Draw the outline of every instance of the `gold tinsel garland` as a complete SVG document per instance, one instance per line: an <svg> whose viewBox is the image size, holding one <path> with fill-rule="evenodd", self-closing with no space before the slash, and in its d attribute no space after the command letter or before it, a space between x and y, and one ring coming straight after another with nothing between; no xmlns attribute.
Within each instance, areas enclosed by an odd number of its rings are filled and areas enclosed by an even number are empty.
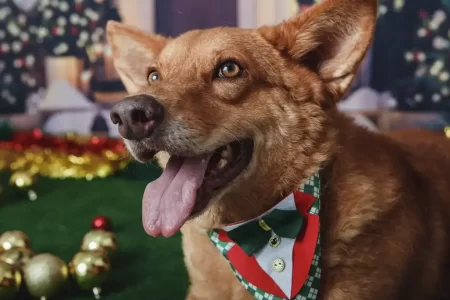
<svg viewBox="0 0 450 300"><path fill-rule="evenodd" d="M0 142L0 171L23 171L33 175L40 175L53 178L84 178L88 180L98 177L106 177L111 175L128 165L127 153L121 140L95 136L91 137L68 134L61 136L44 136L41 131L36 130L30 133L19 133L15 134L12 140Z"/></svg>

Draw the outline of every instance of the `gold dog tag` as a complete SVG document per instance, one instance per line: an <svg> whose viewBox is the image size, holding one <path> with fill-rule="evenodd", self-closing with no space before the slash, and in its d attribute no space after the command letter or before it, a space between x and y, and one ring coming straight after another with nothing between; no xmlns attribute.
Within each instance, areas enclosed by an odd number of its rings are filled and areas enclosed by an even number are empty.
<svg viewBox="0 0 450 300"><path fill-rule="evenodd" d="M271 229L265 222L265 221L261 219L261 220L258 221L259 226L264 230L266 231L270 231Z"/></svg>
<svg viewBox="0 0 450 300"><path fill-rule="evenodd" d="M275 235L274 235L270 238L269 243L269 245L273 248L275 248L279 246L281 242L281 238L279 236Z"/></svg>

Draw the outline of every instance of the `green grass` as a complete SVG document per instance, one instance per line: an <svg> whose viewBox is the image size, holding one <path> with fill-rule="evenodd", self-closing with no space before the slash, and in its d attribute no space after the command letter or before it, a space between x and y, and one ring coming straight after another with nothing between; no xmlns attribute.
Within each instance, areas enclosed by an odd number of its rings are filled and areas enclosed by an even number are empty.
<svg viewBox="0 0 450 300"><path fill-rule="evenodd" d="M40 177L35 188L40 198L33 203L18 195L7 186L9 174L0 172L0 184L4 185L5 192L0 196L0 233L9 230L22 230L30 237L33 250L38 253L47 252L53 253L68 262L79 249L82 237L90 228L91 220L98 215L105 215L111 218L118 240L119 249L112 262L112 272L108 282L104 287L104 299L113 300L158 299L184 299L188 281L182 258L182 253L179 234L172 238L153 238L146 235L142 227L141 218L141 199L146 184L158 176L160 172L156 167L130 165L126 171L115 177L90 181L82 180L57 180ZM62 299L80 300L94 298L90 292L81 292L76 289L69 288L61 295ZM25 298L21 295L20 300Z"/></svg>

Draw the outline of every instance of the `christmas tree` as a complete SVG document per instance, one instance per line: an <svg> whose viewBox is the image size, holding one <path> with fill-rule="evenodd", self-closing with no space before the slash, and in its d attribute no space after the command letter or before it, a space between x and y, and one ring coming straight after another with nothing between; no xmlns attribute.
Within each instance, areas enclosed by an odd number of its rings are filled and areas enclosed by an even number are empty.
<svg viewBox="0 0 450 300"><path fill-rule="evenodd" d="M409 49L405 49L403 58L406 63L406 68L410 76L403 78L397 82L393 89L394 94L399 100L403 100L405 106L409 106L411 109L430 110L450 110L450 90L448 86L450 77L449 70L450 65L449 54L450 43L448 39L449 35L450 23L447 17L449 6L447 1L440 1L441 7L429 5L418 10L413 21L412 42Z"/></svg>
<svg viewBox="0 0 450 300"><path fill-rule="evenodd" d="M38 35L39 39L49 55L56 56L71 56L84 57L86 47L100 41L104 35L104 27L112 6L111 1L103 0L41 0L39 10L41 13L41 24L39 28Z"/></svg>
<svg viewBox="0 0 450 300"><path fill-rule="evenodd" d="M36 24L36 17L31 14L26 14L18 7L13 5L13 1L0 0L0 114L17 113L22 113L25 109L25 102L28 96L39 87L39 78L38 73L35 68L37 59L38 48L35 42L37 29Z"/></svg>
<svg viewBox="0 0 450 300"><path fill-rule="evenodd" d="M441 112L450 110L450 91L448 87L449 79L449 34L450 24L447 16L450 9L450 1L444 0L411 1L407 2L403 0L382 0L378 11L380 16L375 37L375 45L373 69L373 86L377 89L383 91L390 91L396 99L398 110L437 111Z"/></svg>
<svg viewBox="0 0 450 300"><path fill-rule="evenodd" d="M11 0L0 0L0 113L5 114L25 112L27 98L43 84L43 70L37 70L36 65L41 66L39 57L41 53L40 49L45 49L45 54L52 56L73 56L85 58L87 67L100 59L89 60L87 53L89 49L104 53L109 51L106 46L105 27L108 20L121 20L112 0L40 0L38 7L30 11L24 11Z"/></svg>

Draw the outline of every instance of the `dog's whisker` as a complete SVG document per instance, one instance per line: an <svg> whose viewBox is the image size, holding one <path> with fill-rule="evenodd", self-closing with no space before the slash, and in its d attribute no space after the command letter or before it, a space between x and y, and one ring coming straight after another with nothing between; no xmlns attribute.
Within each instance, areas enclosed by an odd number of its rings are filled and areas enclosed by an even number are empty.
<svg viewBox="0 0 450 300"><path fill-rule="evenodd" d="M237 137L234 133L233 135L233 132L226 127L223 127L224 131L225 129L225 133L226 133L233 137L235 141L237 141L242 147L242 141L238 138Z"/></svg>

